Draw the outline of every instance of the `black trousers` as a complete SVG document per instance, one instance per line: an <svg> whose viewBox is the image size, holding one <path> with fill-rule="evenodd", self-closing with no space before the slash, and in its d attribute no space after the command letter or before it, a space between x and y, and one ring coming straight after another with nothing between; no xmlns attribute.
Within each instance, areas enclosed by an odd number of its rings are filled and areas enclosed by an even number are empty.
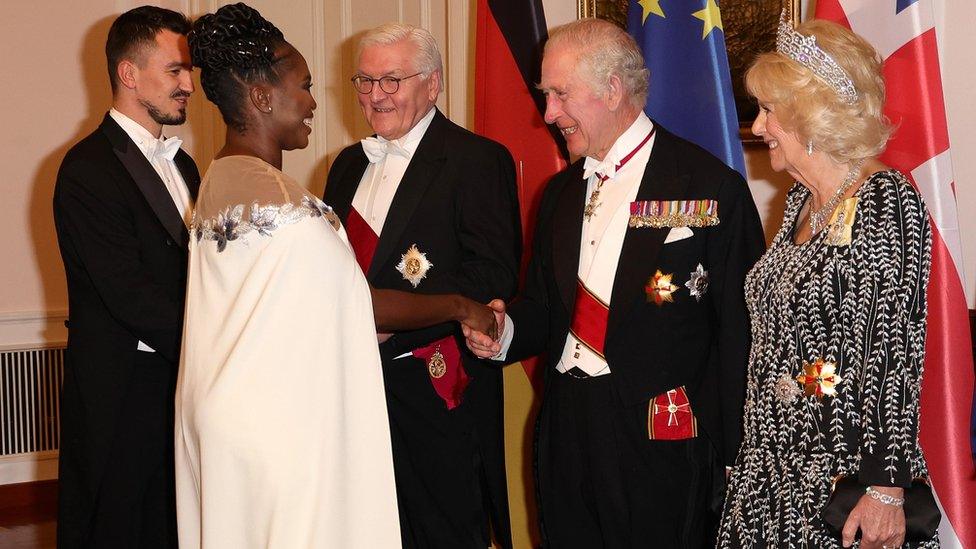
<svg viewBox="0 0 976 549"><path fill-rule="evenodd" d="M711 445L704 435L684 440L649 440L647 424L648 403L630 407L618 405L611 386L611 375L584 379L553 373L540 417L537 453L537 478L544 546L553 549L699 548L714 547L717 518L712 506L714 476L720 468Z"/></svg>
<svg viewBox="0 0 976 549"><path fill-rule="evenodd" d="M472 377L460 405L449 411L432 386L425 362L412 357L383 361L384 379L390 420L394 467L403 549L486 549L490 541L485 475L477 418L472 407L486 404L493 393L490 378Z"/></svg>
<svg viewBox="0 0 976 549"><path fill-rule="evenodd" d="M84 489L80 482L73 482L73 471L59 485L58 548L173 548L177 547L173 450L174 395L177 368L155 354L138 352L116 426L116 435L96 493L83 496L75 492ZM82 511L76 504L83 499L91 503L89 512Z"/></svg>

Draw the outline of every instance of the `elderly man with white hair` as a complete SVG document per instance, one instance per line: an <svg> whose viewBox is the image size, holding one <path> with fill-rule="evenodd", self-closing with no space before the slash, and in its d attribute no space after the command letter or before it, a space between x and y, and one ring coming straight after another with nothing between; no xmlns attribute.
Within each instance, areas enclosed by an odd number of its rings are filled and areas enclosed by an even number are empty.
<svg viewBox="0 0 976 549"><path fill-rule="evenodd" d="M363 272L374 287L426 293L457 293L482 302L498 296L511 297L516 291L521 251L521 230L513 160L505 147L453 124L434 106L443 84L441 56L429 31L405 24L389 23L367 32L360 41L356 72L351 79L365 117L375 135L342 150L331 167L324 198L341 217ZM498 546L511 547L504 458L501 374L498 368L472 358L465 350L456 324L447 323L427 329L380 335L380 345L392 435L394 466L404 548L485 549L492 533Z"/></svg>
<svg viewBox="0 0 976 549"><path fill-rule="evenodd" d="M540 87L547 96L546 122L558 126L571 153L581 158L551 180L542 197L525 291L507 309L503 300L491 302L502 330L499 342L477 332L467 332L469 348L480 356L510 363L546 351L545 388L536 439L536 475L544 546L555 548L694 548L713 545L725 476L723 467L733 464L739 442L750 331L743 290L745 274L764 249L764 239L756 207L743 178L704 150L672 134L643 114L649 76L639 49L627 33L604 20L584 19L553 30L545 49Z"/></svg>

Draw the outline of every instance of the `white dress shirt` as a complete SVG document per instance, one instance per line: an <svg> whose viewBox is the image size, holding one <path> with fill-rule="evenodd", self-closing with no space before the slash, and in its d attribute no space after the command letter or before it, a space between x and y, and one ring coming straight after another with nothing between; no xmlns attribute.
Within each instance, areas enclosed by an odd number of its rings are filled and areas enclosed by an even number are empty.
<svg viewBox="0 0 976 549"><path fill-rule="evenodd" d="M162 147L165 140L161 137L157 138L141 125L122 113L113 108L109 111L109 115L114 119L136 145L162 180L184 222L188 226L188 215L192 210L191 201L186 184L173 160L167 159L161 155L154 154L155 149ZM146 352L156 352L143 342L139 340L137 349Z"/></svg>
<svg viewBox="0 0 976 549"><path fill-rule="evenodd" d="M411 159L427 130L434 116L436 109L432 108L406 135L390 141L399 147L400 153L391 153L375 162L369 164L363 175L352 202L354 208L373 230L376 235L380 235L394 197ZM388 141L378 136L376 139L383 143Z"/></svg>
<svg viewBox="0 0 976 549"><path fill-rule="evenodd" d="M584 173L590 176L586 179L587 191L584 198L588 202L593 191L598 188L599 175L605 171L609 177L600 187L599 204L590 218L582 222L578 276L585 286L605 303L610 304L614 279L621 250L628 226L631 202L635 201L655 140L653 136L622 166L618 166L620 161L638 146L653 129L653 123L642 111L628 129L618 137L602 161L587 157L584 162ZM557 367L557 371L564 372L575 366L592 376L610 374L610 369L605 360L580 343L569 333ZM511 318L507 316L500 341L503 350L494 358L504 360L513 339L515 327Z"/></svg>

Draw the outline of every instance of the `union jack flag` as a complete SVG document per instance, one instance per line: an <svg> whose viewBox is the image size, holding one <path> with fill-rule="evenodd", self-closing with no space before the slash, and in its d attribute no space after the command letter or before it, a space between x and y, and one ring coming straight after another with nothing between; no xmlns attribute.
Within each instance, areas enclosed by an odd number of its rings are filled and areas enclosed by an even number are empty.
<svg viewBox="0 0 976 549"><path fill-rule="evenodd" d="M976 513L971 509L976 502L976 479L969 438L974 382L973 361L966 300L961 282L964 278L951 160L933 10L936 0L819 0L816 7L816 17L841 23L872 43L883 59L887 94L885 113L898 129L882 157L883 161L909 175L923 196L932 218L933 232L932 271L928 290L928 326L924 377L921 398L920 441L929 467L932 484L943 512L940 536L943 548L976 548Z"/></svg>

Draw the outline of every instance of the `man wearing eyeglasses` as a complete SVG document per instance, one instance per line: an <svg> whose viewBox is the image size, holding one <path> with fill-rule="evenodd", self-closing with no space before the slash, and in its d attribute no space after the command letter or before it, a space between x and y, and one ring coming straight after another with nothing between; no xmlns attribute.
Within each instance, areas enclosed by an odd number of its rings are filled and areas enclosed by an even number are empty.
<svg viewBox="0 0 976 549"><path fill-rule="evenodd" d="M497 295L511 297L516 290L519 271L521 232L513 161L506 148L450 122L434 105L442 87L441 57L431 33L409 25L390 23L367 32L360 42L356 74L351 79L366 119L375 135L342 150L330 169L324 199L340 215L363 272L374 287L429 293L459 293L484 303ZM499 547L511 547L504 462L501 373L468 355L456 324L444 324L426 329L379 336L388 404L403 544L404 548L487 548L491 531Z"/></svg>

